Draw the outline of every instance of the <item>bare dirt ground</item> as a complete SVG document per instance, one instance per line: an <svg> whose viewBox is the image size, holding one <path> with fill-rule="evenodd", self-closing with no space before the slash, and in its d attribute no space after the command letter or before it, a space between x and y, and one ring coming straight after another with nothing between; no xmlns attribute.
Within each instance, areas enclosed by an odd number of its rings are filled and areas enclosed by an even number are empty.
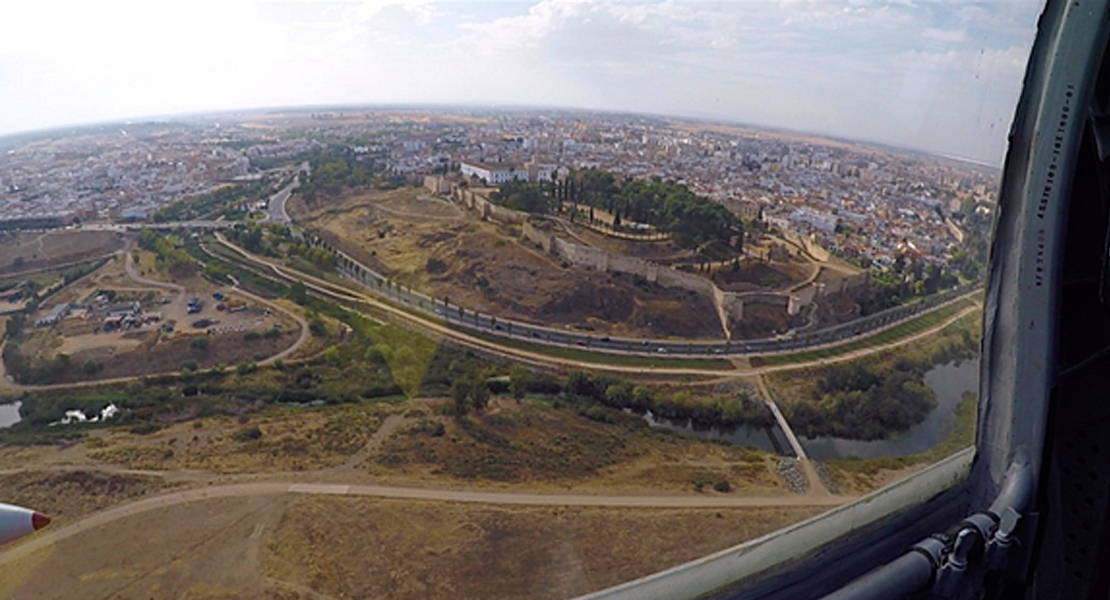
<svg viewBox="0 0 1110 600"><path fill-rule="evenodd" d="M318 202L311 213L296 212L296 218L346 251L393 278L473 310L533 322L591 329L619 335L640 335L658 337L719 338L723 335L711 298L687 291L667 288L625 276L563 266L556 258L519 240L519 232L475 219L472 215L443 221L393 215L425 211L435 214L456 208L437 199L423 198L417 190L410 188L383 193L363 195L328 204Z"/></svg>
<svg viewBox="0 0 1110 600"><path fill-rule="evenodd" d="M144 599L152 597L223 598L566 598L626 580L724 548L816 513L816 508L639 509L498 507L410 501L265 495L214 499L156 509L83 531L4 565L7 575L0 583L0 595L9 598L99 598Z"/></svg>
<svg viewBox="0 0 1110 600"><path fill-rule="evenodd" d="M713 281L723 290L735 292L770 291L785 291L809 277L813 269L809 262L799 259L772 262L756 258L742 260L738 269L728 266L715 269L712 275Z"/></svg>
<svg viewBox="0 0 1110 600"><path fill-rule="evenodd" d="M5 578L0 581L0 596L7 598L97 598L144 599L155 597L206 598L295 598L299 596L274 596L267 593L260 572L262 558L261 535L280 515L284 500L278 497L226 499L176 506L140 514L126 520L99 527L61 541L5 567Z"/></svg>
<svg viewBox="0 0 1110 600"><path fill-rule="evenodd" d="M80 352L103 349L113 354L133 350L142 344L141 340L134 338L126 338L120 335L79 334L72 336L66 336L57 350L57 354L73 355Z"/></svg>
<svg viewBox="0 0 1110 600"><path fill-rule="evenodd" d="M216 416L165 425L160 431L140 436L122 427L87 431L87 438L71 446L0 447L0 464L8 468L124 469L172 473L205 472L215 475L245 474L304 474L322 482L370 483L591 493L688 494L724 479L733 489L726 497L792 497L775 469L774 457L742 448L709 443L645 428L641 421L610 425L589 420L570 409L554 409L538 401L516 401L497 398L486 413L461 423L437 413L442 400L415 400L400 404L374 403L299 408L278 406L250 415L245 423L232 416ZM260 439L239 441L234 434L250 427L259 427ZM442 436L434 431L435 422L444 425Z"/></svg>
<svg viewBox="0 0 1110 600"><path fill-rule="evenodd" d="M774 460L764 454L740 448L698 442L647 428L645 423L634 416L616 426L600 424L575 414L572 409L555 409L541 402L522 402L500 399L484 415L475 415L463 421L428 416L415 418L412 426L397 431L366 464L366 472L375 477L415 483L448 479L469 484L524 485L566 489L618 489L629 492L658 491L689 492L697 488L699 481L708 486L719 480L729 481L735 495L782 495L789 494L774 470ZM444 425L444 435L433 434L425 424L435 419Z"/></svg>
<svg viewBox="0 0 1110 600"><path fill-rule="evenodd" d="M70 453L73 461L135 469L178 470L202 470L215 473L250 473L301 472L343 465L365 447L392 409L388 404L365 404L307 409L276 407L241 423L235 418L221 416L172 425L155 434L141 436L122 431L98 432L94 438L81 444L79 451ZM237 441L233 434L249 427L258 427L262 433L261 438L253 441Z"/></svg>
<svg viewBox="0 0 1110 600"><path fill-rule="evenodd" d="M113 232L60 230L45 232L26 232L0 235L0 274L21 272L55 266L105 255L122 248L124 238Z"/></svg>
<svg viewBox="0 0 1110 600"><path fill-rule="evenodd" d="M525 508L481 507L393 501L313 498L296 500L289 506L267 544L266 572L270 577L286 579L333 597L446 598L568 598L625 581L713 552L815 513L814 509L636 510L579 508ZM356 548L372 539L380 552L331 551L336 548Z"/></svg>
<svg viewBox="0 0 1110 600"><path fill-rule="evenodd" d="M171 425L153 434L140 435L123 428L92 430L83 442L65 447L0 448L0 464L33 472L0 472L0 483L13 500L59 516L51 528L0 554L0 569L15 576L0 579L0 598L352 598L565 598L605 587L719 550L802 519L845 500L842 496L818 502L787 492L764 454L646 430L640 422L602 424L538 401L496 399L485 412L461 423L440 414L440 400L415 400L403 404L369 403L317 408L272 407L243 421L230 417L212 417ZM735 491L694 493L693 481L727 478ZM259 427L260 439L239 442L233 434L247 427ZM294 496L288 483L273 485L270 481L316 482ZM353 496L331 497L333 487ZM445 424L442 435L428 424ZM397 462L399 452L414 458Z"/></svg>

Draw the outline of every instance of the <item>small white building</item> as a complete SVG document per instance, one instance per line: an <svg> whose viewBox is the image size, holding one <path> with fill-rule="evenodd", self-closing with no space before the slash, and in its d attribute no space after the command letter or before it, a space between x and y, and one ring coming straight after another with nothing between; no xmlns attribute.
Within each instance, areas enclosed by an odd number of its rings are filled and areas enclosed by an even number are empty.
<svg viewBox="0 0 1110 600"><path fill-rule="evenodd" d="M35 323L35 327L48 327L56 324L68 314L70 307L70 303L63 303L58 305L57 305L45 316L39 319Z"/></svg>

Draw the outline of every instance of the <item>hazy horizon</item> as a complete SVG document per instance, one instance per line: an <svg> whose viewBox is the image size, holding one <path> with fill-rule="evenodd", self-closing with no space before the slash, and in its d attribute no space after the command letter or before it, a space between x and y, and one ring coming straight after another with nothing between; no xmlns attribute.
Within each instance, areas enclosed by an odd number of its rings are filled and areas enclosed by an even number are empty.
<svg viewBox="0 0 1110 600"><path fill-rule="evenodd" d="M708 3L542 2L476 3L373 0L359 3L182 3L39 6L22 4L15 9L14 28L0 43L1 136L104 123L226 112L378 105L613 112L720 121L894 146L999 166L1036 23L1040 2L762 2Z"/></svg>

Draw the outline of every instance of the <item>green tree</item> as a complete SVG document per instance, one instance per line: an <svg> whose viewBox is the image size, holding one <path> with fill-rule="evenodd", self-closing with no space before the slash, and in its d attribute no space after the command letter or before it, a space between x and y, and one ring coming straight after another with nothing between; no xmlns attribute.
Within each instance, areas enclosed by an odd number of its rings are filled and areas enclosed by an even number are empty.
<svg viewBox="0 0 1110 600"><path fill-rule="evenodd" d="M469 390L467 382L461 379L456 379L452 384L450 392L452 400L452 404L454 415L458 418L464 417L468 412L470 407L468 402Z"/></svg>
<svg viewBox="0 0 1110 600"><path fill-rule="evenodd" d="M480 411L484 410L487 406L490 398L490 392L484 376L479 376L474 379L472 383L469 398L471 405L475 410Z"/></svg>
<svg viewBox="0 0 1110 600"><path fill-rule="evenodd" d="M653 400L651 390L645 386L641 385L637 385L632 390L630 400L631 407L635 410L649 410L652 406Z"/></svg>
<svg viewBox="0 0 1110 600"><path fill-rule="evenodd" d="M101 365L93 359L90 359L85 361L82 365L82 372L87 376L93 376L97 374L101 369Z"/></svg>
<svg viewBox="0 0 1110 600"><path fill-rule="evenodd" d="M527 391L531 376L529 371L521 365L516 364L511 367L509 375L509 387L511 395L518 400L523 399Z"/></svg>
<svg viewBox="0 0 1110 600"><path fill-rule="evenodd" d="M608 386L605 391L605 403L610 406L616 408L626 408L630 406L632 395L632 385L626 382L613 384Z"/></svg>
<svg viewBox="0 0 1110 600"><path fill-rule="evenodd" d="M16 313L9 316L5 324L5 333L6 337L12 340L16 340L20 339L25 328L27 318L25 314L21 313Z"/></svg>
<svg viewBox="0 0 1110 600"><path fill-rule="evenodd" d="M589 374L583 371L575 371L569 374L567 382L567 389L572 394L584 397L592 397L594 392L594 387L593 382Z"/></svg>

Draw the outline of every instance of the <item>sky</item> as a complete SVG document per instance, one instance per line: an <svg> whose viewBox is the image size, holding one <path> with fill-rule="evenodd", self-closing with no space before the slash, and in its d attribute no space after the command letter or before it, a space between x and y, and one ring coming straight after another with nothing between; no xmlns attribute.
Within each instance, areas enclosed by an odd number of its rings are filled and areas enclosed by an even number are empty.
<svg viewBox="0 0 1110 600"><path fill-rule="evenodd" d="M544 0L537 2L425 2L421 0L369 0L351 3L172 0L50 2L9 2L0 26L0 135L63 125L219 110L334 104L451 104L564 107L712 118L885 143L1000 165L1041 5L1040 0L943 1L891 0L649 2Z"/></svg>

